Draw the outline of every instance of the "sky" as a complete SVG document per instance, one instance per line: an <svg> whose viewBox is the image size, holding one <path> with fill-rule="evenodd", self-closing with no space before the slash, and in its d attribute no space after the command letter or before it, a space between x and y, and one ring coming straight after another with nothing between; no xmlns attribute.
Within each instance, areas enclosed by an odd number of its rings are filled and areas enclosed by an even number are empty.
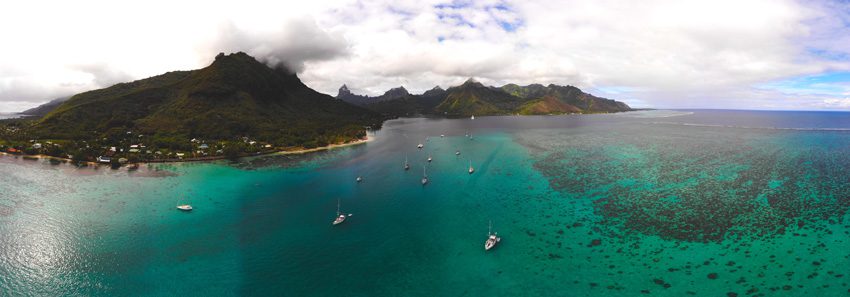
<svg viewBox="0 0 850 297"><path fill-rule="evenodd" d="M378 95L400 85L417 94L438 85L447 88L472 78L489 85L542 83L576 86L592 94L626 102L633 107L810 110L850 110L850 2L833 1L735 0L691 1L684 0L436 1L427 0L229 1L11 1L3 4L0 21L0 112L20 111L60 97L172 71L202 68L212 62L217 53L243 51L271 65L283 64L295 71L308 86L333 96L344 83L356 94Z"/></svg>

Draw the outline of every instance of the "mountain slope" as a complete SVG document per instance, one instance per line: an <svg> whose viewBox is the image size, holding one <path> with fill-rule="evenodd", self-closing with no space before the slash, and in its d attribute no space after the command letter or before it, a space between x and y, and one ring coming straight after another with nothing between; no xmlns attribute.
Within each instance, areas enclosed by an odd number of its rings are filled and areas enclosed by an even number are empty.
<svg viewBox="0 0 850 297"><path fill-rule="evenodd" d="M518 113L525 115L561 114L566 113L579 113L583 111L579 108L550 95L543 96L545 97L528 102L519 108Z"/></svg>
<svg viewBox="0 0 850 297"><path fill-rule="evenodd" d="M365 108L384 114L392 116L408 116L432 114L437 106L446 99L447 92L438 86L419 95L407 95L395 99L385 100L364 105Z"/></svg>
<svg viewBox="0 0 850 297"><path fill-rule="evenodd" d="M209 67L192 71L177 71L141 80L75 95L37 123L34 131L43 138L82 139L96 135L106 137L131 131L163 137L175 137L217 139L236 139L244 136L288 146L345 141L362 136L364 126L380 126L383 118L375 113L340 101L312 90L285 69L273 69L242 52L229 55L220 54Z"/></svg>
<svg viewBox="0 0 850 297"><path fill-rule="evenodd" d="M453 87L448 89L448 94L445 100L436 107L436 112L454 116L481 115L493 115L509 113L523 104L526 100L507 93L499 89L485 86L471 79L459 86Z"/></svg>
<svg viewBox="0 0 850 297"><path fill-rule="evenodd" d="M24 111L19 113L28 116L36 116L40 117L45 115L54 110L59 106L71 97L60 97L38 106Z"/></svg>

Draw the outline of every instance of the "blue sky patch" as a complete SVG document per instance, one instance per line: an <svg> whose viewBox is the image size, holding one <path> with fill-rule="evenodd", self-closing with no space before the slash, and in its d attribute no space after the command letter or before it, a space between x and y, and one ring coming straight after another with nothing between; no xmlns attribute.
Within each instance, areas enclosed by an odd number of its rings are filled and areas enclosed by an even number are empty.
<svg viewBox="0 0 850 297"><path fill-rule="evenodd" d="M828 72L826 73L800 77L772 82L760 85L759 88L768 89L772 89L780 91L784 93L799 94L821 94L841 96L850 91L850 72Z"/></svg>

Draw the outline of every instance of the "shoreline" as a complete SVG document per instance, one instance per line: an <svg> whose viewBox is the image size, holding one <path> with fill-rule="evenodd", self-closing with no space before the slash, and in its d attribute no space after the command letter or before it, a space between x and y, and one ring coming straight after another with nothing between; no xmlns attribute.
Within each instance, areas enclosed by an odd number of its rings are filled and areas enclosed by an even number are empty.
<svg viewBox="0 0 850 297"><path fill-rule="evenodd" d="M337 144L331 144L326 146L307 149L303 148L288 150L277 150L262 152L256 154L241 156L238 158L246 158L275 155L289 155L304 154L363 144L368 143L374 139L367 134L363 139L359 139ZM141 161L140 162L123 164L121 167L127 167L131 164L173 163L198 162L203 162L223 160L228 159L223 156L215 156L211 157L194 158L178 159L168 159ZM75 163L71 159L52 156L40 154L36 155L18 154L13 154L5 152L0 152L0 156L18 157L51 160L51 159L60 161L64 163ZM81 162L89 166L110 166L110 164L101 163L89 161Z"/></svg>
<svg viewBox="0 0 850 297"><path fill-rule="evenodd" d="M303 148L289 151L277 151L268 153L267 155L286 155L303 154L333 149L351 146L363 144L368 143L374 139L367 134L364 139L359 139L351 141L338 144L331 144L326 146L307 149Z"/></svg>

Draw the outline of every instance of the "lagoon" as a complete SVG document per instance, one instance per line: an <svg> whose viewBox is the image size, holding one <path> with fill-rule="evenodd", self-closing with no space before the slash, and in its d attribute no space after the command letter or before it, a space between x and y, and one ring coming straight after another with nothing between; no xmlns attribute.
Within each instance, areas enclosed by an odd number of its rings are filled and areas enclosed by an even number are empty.
<svg viewBox="0 0 850 297"><path fill-rule="evenodd" d="M0 157L0 295L101 296L332 296L705 296L846 295L850 246L847 210L850 205L850 114L835 112L795 112L679 110L596 115L479 117L474 120L410 118L389 121L365 144L302 155L267 156L231 162L152 164L135 171L75 167L6 156ZM489 220L503 240L493 251L483 251ZM344 212L354 214L339 226L331 226L339 199ZM196 208L188 214L174 209L182 201ZM422 166L428 166L429 185L421 186ZM403 171L405 156L410 160L411 170ZM470 160L477 171L467 174Z"/></svg>

